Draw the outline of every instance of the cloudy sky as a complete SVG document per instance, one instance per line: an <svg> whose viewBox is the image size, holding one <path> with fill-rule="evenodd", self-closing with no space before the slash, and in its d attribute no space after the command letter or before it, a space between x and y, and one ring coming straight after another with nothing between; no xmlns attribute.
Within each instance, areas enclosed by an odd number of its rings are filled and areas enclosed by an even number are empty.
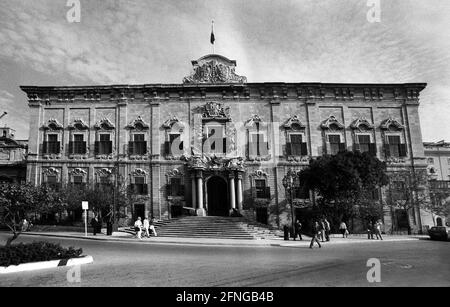
<svg viewBox="0 0 450 307"><path fill-rule="evenodd" d="M65 17L69 9L66 0L0 0L0 114L4 111L10 113L0 122L16 129L18 138L28 138L28 117L26 96L19 89L19 85L73 85L151 83L181 83L183 77L189 74L191 67L190 61L212 52L209 41L211 20L215 20L216 52L238 61L237 73L248 77L249 82L281 81L290 82L353 82L357 83L426 82L429 86L422 92L420 112L424 141L450 140L450 1L408 0L381 0L381 23L370 23L367 19L367 0L226 0L81 0L81 23L69 23Z"/></svg>

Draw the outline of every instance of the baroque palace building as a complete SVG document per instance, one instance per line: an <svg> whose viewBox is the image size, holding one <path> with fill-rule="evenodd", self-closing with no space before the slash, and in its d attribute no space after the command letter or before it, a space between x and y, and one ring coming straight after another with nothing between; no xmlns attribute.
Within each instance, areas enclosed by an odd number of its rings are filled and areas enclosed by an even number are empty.
<svg viewBox="0 0 450 307"><path fill-rule="evenodd" d="M426 172L427 166L421 134L418 109L420 92L427 86L423 83L389 84L281 83L251 83L235 73L236 62L220 55L212 54L193 61L193 72L179 84L162 84L53 87L21 86L28 97L31 117L27 173L27 180L36 184L102 184L115 180L132 186L137 196L128 213L131 217L152 215L158 219L168 219L186 211L201 216L207 215L228 216L233 208L248 218L279 227L291 219L282 180L289 169L298 171L307 166L311 158L346 150L367 151L388 163L388 171L393 172L412 169ZM314 201L314 196L298 187L294 194L297 216ZM403 215L392 209L385 209L386 231L393 229ZM411 209L411 224L415 230L421 229L420 210ZM376 196L382 202L386 190L379 190Z"/></svg>

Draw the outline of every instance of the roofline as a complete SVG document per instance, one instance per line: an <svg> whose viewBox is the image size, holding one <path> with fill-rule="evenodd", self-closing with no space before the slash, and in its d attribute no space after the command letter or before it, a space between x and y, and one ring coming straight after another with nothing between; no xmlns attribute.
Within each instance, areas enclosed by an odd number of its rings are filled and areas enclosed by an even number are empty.
<svg viewBox="0 0 450 307"><path fill-rule="evenodd" d="M355 87L359 88L368 87L384 88L389 87L420 88L420 92L427 87L427 83L331 83L309 82L301 82L297 83L289 82L261 82L259 83L210 83L188 84L169 84L171 83L163 84L125 84L99 85L77 86L34 86L26 85L20 86L20 89L25 92L32 91L44 91L79 90L94 89L99 90L142 89L149 89L164 88L168 89L173 88L207 88L240 87L263 86L269 86L306 87L310 86L319 87Z"/></svg>

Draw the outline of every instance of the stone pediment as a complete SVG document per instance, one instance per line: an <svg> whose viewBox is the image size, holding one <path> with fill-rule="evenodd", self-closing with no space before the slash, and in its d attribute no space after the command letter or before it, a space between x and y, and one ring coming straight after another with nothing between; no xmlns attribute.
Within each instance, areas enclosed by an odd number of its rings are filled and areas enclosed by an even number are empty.
<svg viewBox="0 0 450 307"><path fill-rule="evenodd" d="M101 120L97 122L94 126L95 129L107 130L111 130L115 129L115 127L113 123L107 118L102 118Z"/></svg>
<svg viewBox="0 0 450 307"><path fill-rule="evenodd" d="M148 124L143 120L141 116L138 116L138 117L127 125L126 128L129 129L140 130L138 131L149 129L149 124Z"/></svg>
<svg viewBox="0 0 450 307"><path fill-rule="evenodd" d="M336 130L340 130L344 129L344 125L338 121L336 117L332 115L324 121L322 122L321 127L323 129Z"/></svg>
<svg viewBox="0 0 450 307"><path fill-rule="evenodd" d="M370 123L368 119L364 117L361 117L357 119L349 126L353 129L368 130L370 130L374 128L374 124Z"/></svg>
<svg viewBox="0 0 450 307"><path fill-rule="evenodd" d="M43 128L47 130L62 130L64 129L63 125L59 123L57 119L51 118L53 119L49 119L47 123L43 125Z"/></svg>
<svg viewBox="0 0 450 307"><path fill-rule="evenodd" d="M392 128L395 130L400 130L404 129L404 127L400 122L395 119L391 117L382 122L380 126L381 129L384 130L389 130Z"/></svg>
<svg viewBox="0 0 450 307"><path fill-rule="evenodd" d="M193 71L191 75L184 78L183 81L184 84L213 83L247 83L247 78L243 76L240 76L235 73L236 61L229 59L223 56L214 54L210 54L192 62L193 67Z"/></svg>
<svg viewBox="0 0 450 307"><path fill-rule="evenodd" d="M68 127L69 129L74 130L74 129L81 130L85 130L89 129L89 126L81 119L75 119Z"/></svg>

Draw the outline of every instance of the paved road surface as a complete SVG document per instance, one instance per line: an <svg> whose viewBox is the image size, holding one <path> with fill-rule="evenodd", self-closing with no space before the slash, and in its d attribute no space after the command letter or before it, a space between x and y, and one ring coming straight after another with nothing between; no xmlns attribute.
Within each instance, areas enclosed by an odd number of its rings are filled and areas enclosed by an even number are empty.
<svg viewBox="0 0 450 307"><path fill-rule="evenodd" d="M173 245L93 241L69 239L28 237L24 236L18 239L25 242L41 239L53 242L60 242L65 246L83 247L84 253L94 256L94 264L81 266L81 283L68 283L66 277L68 268L62 268L6 275L0 277L0 286L178 286L183 287L198 286L248 286L252 287L269 286L444 286L450 286L450 243L424 240L400 242L385 242L326 245L321 249L278 247L248 247ZM366 263L369 258L379 258L381 262L381 284L368 284L366 277L367 270ZM6 239L4 234L0 234L0 243Z"/></svg>

